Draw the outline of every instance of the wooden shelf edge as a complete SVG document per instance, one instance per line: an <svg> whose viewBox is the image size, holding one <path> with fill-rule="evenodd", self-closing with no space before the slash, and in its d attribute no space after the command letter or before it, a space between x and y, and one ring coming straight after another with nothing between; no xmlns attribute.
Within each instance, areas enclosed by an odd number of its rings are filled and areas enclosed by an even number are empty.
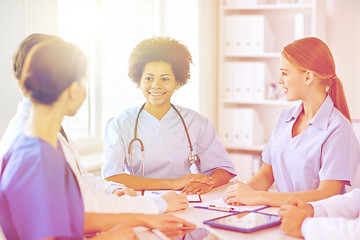
<svg viewBox="0 0 360 240"><path fill-rule="evenodd" d="M262 53L248 53L234 54L225 53L222 55L226 58L279 58L281 57L281 53L279 52L266 52Z"/></svg>
<svg viewBox="0 0 360 240"><path fill-rule="evenodd" d="M261 154L265 147L265 145L260 145L262 146L243 147L237 148L226 148L226 149L229 155L230 154L236 153L243 154L257 154L255 155Z"/></svg>
<svg viewBox="0 0 360 240"><path fill-rule="evenodd" d="M223 104L227 104L246 105L265 105L272 106L270 105L277 106L295 106L301 103L299 102L301 101L295 101L277 100L236 100L224 99L221 101Z"/></svg>
<svg viewBox="0 0 360 240"><path fill-rule="evenodd" d="M223 6L222 9L227 11L230 10L241 10L245 11L264 10L311 10L313 6L310 2L310 4L293 4L289 3L291 4L261 4L255 5L257 4L252 5L248 5L230 6Z"/></svg>

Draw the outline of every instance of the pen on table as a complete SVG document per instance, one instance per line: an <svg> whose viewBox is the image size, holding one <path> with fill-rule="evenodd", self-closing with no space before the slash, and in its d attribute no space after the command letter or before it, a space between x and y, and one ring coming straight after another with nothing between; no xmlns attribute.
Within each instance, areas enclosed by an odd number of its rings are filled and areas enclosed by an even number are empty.
<svg viewBox="0 0 360 240"><path fill-rule="evenodd" d="M161 195L161 193L159 192L153 191L150 193L157 195Z"/></svg>
<svg viewBox="0 0 360 240"><path fill-rule="evenodd" d="M228 211L230 212L234 210L234 208L230 207L231 208L226 207L222 207L213 205L209 205L208 208L209 209L224 211Z"/></svg>

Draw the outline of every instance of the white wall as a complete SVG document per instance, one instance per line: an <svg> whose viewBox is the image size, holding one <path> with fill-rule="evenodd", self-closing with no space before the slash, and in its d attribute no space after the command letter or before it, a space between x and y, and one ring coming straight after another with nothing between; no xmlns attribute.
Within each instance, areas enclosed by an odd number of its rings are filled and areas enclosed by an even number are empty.
<svg viewBox="0 0 360 240"><path fill-rule="evenodd" d="M348 102L350 113L352 118L360 118L360 57L360 0L327 0L326 17L326 41L332 51L335 61L338 75L343 84L346 97Z"/></svg>
<svg viewBox="0 0 360 240"><path fill-rule="evenodd" d="M17 102L22 98L11 72L11 58L14 51L22 39L31 33L40 32L51 34L57 34L57 0L0 0L0 30L2 34L0 48L0 104L1 108L0 127L0 135L1 137L10 119L15 114ZM343 83L351 113L353 118L360 118L360 85L360 40L360 0L326 0L326 41L333 52L337 67L337 73ZM200 112L208 117L214 124L216 120L217 90L216 82L217 78L217 31L216 20L218 11L217 0L198 0L200 7L196 10L200 13L199 20L199 45L200 49L199 62L199 80L200 84L199 89ZM186 14L177 17L188 18Z"/></svg>
<svg viewBox="0 0 360 240"><path fill-rule="evenodd" d="M162 13L160 34L171 37L181 42L187 46L193 59L193 65L190 66L190 79L188 83L175 92L172 98L173 103L181 102L181 105L192 109L199 112L199 54L198 50L199 40L198 36L199 31L198 6L198 0L161 0L162 6Z"/></svg>
<svg viewBox="0 0 360 240"><path fill-rule="evenodd" d="M57 30L57 0L0 0L0 30L1 34L0 55L0 104L1 108L0 127L0 137L2 136L11 117L15 114L17 104L21 98L21 94L12 75L12 57L13 53L21 41L27 36L32 33L39 32L51 34L56 34Z"/></svg>
<svg viewBox="0 0 360 240"><path fill-rule="evenodd" d="M209 119L213 124L217 125L218 87L217 83L218 75L218 71L217 67L219 62L218 57L218 0L199 0L199 72L199 96L200 112L209 118Z"/></svg>
<svg viewBox="0 0 360 240"><path fill-rule="evenodd" d="M11 69L11 60L12 54L18 43L23 38L24 26L23 6L22 1L12 1L0 0L0 31L2 34L0 48L0 85L1 83L0 92L0 104L1 108L0 127L0 137L3 133L11 116L16 112L16 105L21 95L14 80L13 79Z"/></svg>

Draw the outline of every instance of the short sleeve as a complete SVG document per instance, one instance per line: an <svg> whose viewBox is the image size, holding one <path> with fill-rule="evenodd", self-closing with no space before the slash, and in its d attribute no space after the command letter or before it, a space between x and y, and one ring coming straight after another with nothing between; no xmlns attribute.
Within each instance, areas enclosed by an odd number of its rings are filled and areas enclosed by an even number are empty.
<svg viewBox="0 0 360 240"><path fill-rule="evenodd" d="M286 110L283 110L279 116L277 120L276 124L269 140L264 149L262 153L261 152L263 162L264 162L269 165L272 166L272 162L271 155L273 140L276 131L277 131L282 128L282 124L284 117L282 117L286 114Z"/></svg>
<svg viewBox="0 0 360 240"><path fill-rule="evenodd" d="M11 186L7 188L5 195L7 199L9 209L20 239L38 239L54 237L71 237L73 233L71 224L67 224L71 218L68 203L68 193L66 187L64 165L53 163L36 160L35 158L47 157L45 156L32 156L25 161L20 161L16 158L11 160L14 164L21 162L18 166L8 166L10 170L3 179L7 178L7 182L11 182Z"/></svg>
<svg viewBox="0 0 360 240"><path fill-rule="evenodd" d="M360 159L360 154L359 145L356 138L352 128L348 125L344 125L336 129L329 135L328 139L324 142L321 155L321 168L319 174L320 181L325 180L340 180L344 181L348 186L352 180L355 176L357 168L359 164Z"/></svg>
<svg viewBox="0 0 360 240"><path fill-rule="evenodd" d="M112 119L107 125L105 129L104 140L104 164L102 168L102 176L105 178L113 176L119 174L124 173L125 167L125 162L126 156L125 145L123 139L119 130L116 126L116 119Z"/></svg>
<svg viewBox="0 0 360 240"><path fill-rule="evenodd" d="M271 152L272 136L269 141L266 145L262 153L261 152L263 162L264 162L269 165L272 166L271 156Z"/></svg>
<svg viewBox="0 0 360 240"><path fill-rule="evenodd" d="M200 172L208 176L212 174L216 169L223 169L229 172L234 175L236 175L236 172L234 166L229 157L224 147L218 137L217 138L215 127L207 120L204 130L201 135L199 139L198 148L199 148L197 153L200 159L200 164L197 164L198 169L199 167Z"/></svg>

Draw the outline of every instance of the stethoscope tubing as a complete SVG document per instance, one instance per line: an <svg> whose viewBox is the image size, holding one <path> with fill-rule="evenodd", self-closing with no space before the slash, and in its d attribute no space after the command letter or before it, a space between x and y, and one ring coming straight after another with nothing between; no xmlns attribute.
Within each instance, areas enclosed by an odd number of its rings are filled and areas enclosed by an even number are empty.
<svg viewBox="0 0 360 240"><path fill-rule="evenodd" d="M146 103L144 103L141 107L137 115L135 122L134 134L134 138L130 141L128 148L128 154L129 156L132 173L134 176L133 164L131 154L131 147L134 142L137 141L140 143L141 150L142 154L142 158L144 158L144 145L141 139L137 137L137 131L140 114L144 108ZM194 153L192 144L188 130L185 122L181 114L180 113L172 103L171 106L176 112L180 118L184 127L188 141L190 150L189 158L188 159L190 163L194 163L198 158ZM142 165L143 177L144 175L144 159L142 159Z"/></svg>

